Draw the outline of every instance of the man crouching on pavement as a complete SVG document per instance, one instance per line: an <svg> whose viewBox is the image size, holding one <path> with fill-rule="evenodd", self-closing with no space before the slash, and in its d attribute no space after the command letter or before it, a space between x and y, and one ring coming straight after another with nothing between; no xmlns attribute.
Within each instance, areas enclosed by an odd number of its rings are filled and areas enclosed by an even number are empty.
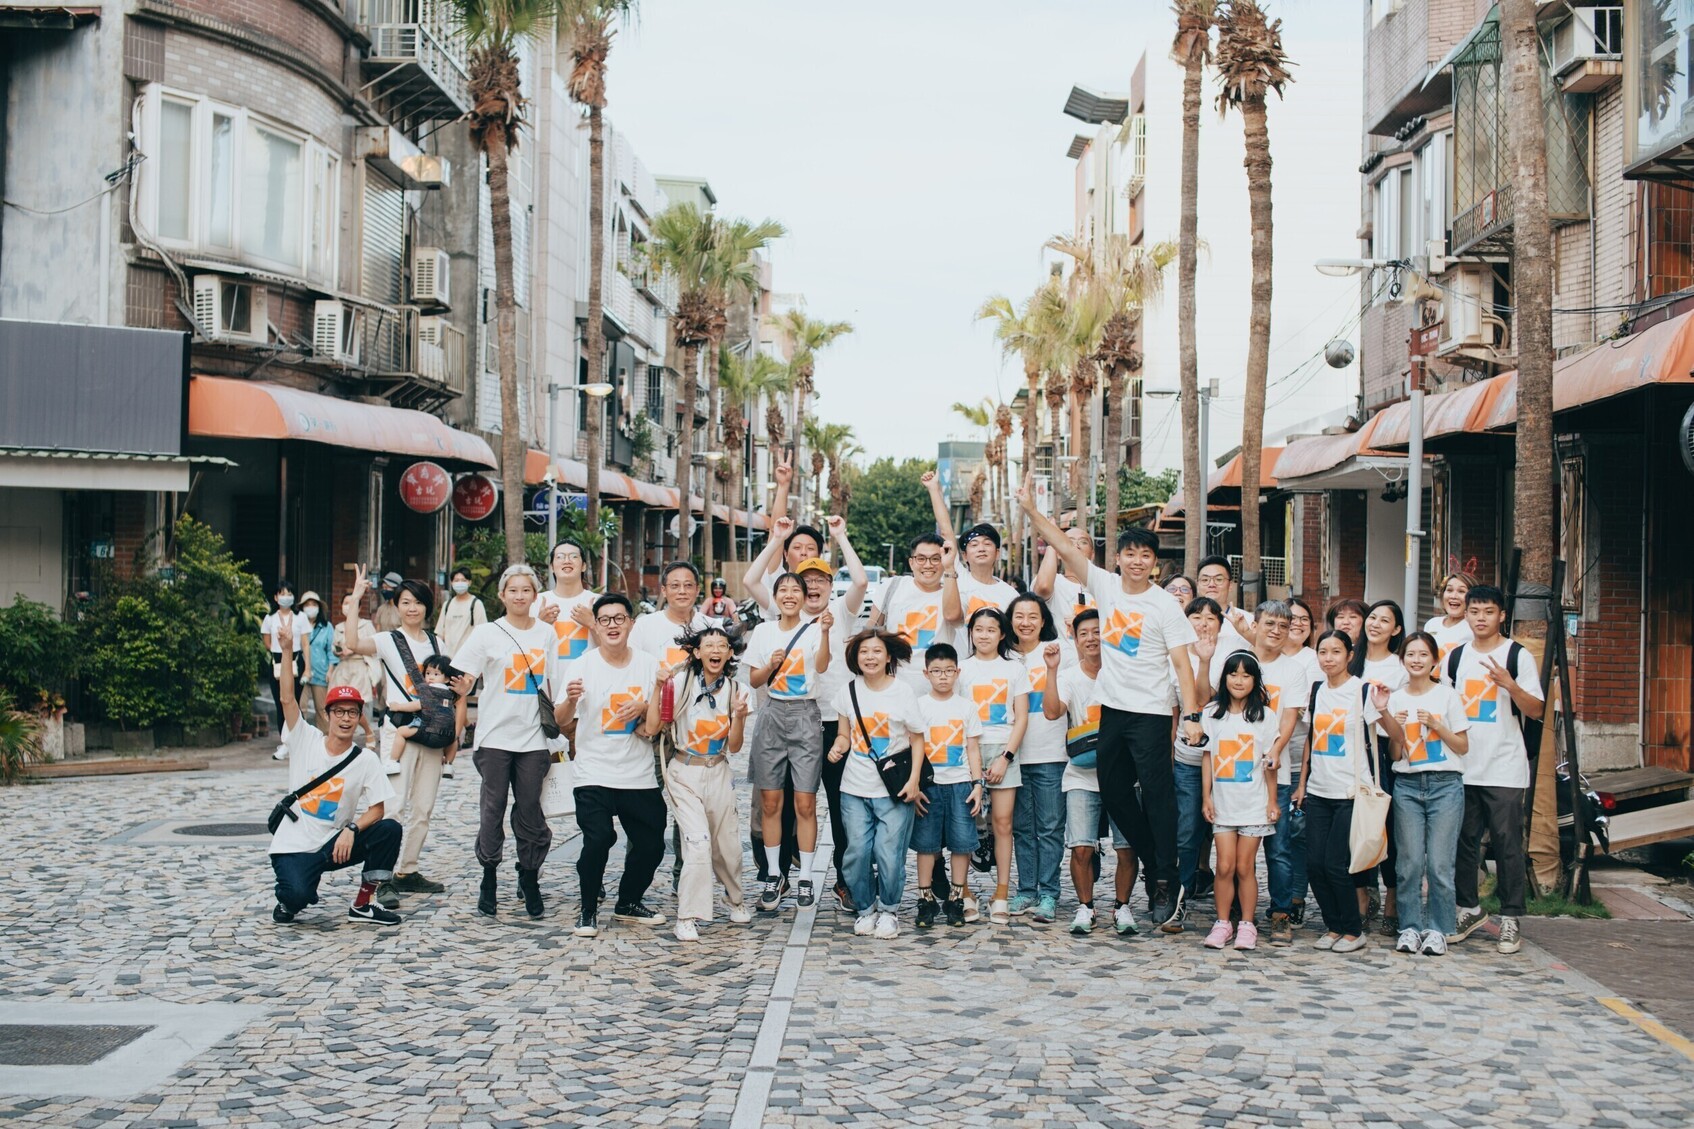
<svg viewBox="0 0 1694 1129"><path fill-rule="evenodd" d="M396 795L374 751L354 748L352 738L362 721L364 702L359 690L350 686L332 687L324 699L329 721L327 734L302 720L293 691L291 666L283 679L283 743L288 749L290 792L301 792L275 831L269 851L276 878L273 921L290 923L303 908L318 901L318 886L323 873L363 863L360 885L347 914L351 920L387 926L398 925L402 918L372 901L377 885L391 879L401 843L401 827L397 820L384 817L385 805Z"/></svg>

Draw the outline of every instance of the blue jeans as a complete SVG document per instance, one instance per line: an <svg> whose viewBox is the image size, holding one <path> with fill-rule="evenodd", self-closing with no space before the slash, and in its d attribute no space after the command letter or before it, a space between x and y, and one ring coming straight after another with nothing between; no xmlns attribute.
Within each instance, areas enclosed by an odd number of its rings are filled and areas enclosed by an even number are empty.
<svg viewBox="0 0 1694 1129"><path fill-rule="evenodd" d="M1305 846L1305 821L1303 813L1292 810L1291 800L1294 784L1278 784L1277 795L1281 817L1277 826L1277 833L1266 841L1268 881L1271 913L1290 913L1294 899L1304 900L1308 888Z"/></svg>
<svg viewBox="0 0 1694 1129"><path fill-rule="evenodd" d="M1202 766L1177 763L1173 765L1176 802L1177 878L1184 891L1192 892L1199 861L1199 847L1204 826L1202 814Z"/></svg>
<svg viewBox="0 0 1694 1129"><path fill-rule="evenodd" d="M297 912L318 901L318 888L322 875L326 872L362 865L361 881L379 883L392 879L394 866L399 854L402 828L396 819L384 818L355 833L353 846L346 862L337 864L332 856L339 832L328 840L317 851L270 855L275 879L275 899L292 912Z"/></svg>
<svg viewBox="0 0 1694 1129"><path fill-rule="evenodd" d="M1017 870L1017 894L1029 897L1059 897L1061 864L1064 857L1065 805L1061 782L1066 763L1041 763L1021 765L1022 780L1015 803L1013 819L1014 851Z"/></svg>
<svg viewBox="0 0 1694 1129"><path fill-rule="evenodd" d="M1448 935L1456 932L1456 860L1459 837L1465 811L1465 794L1462 772L1430 771L1398 774L1392 810L1397 851L1398 888L1402 894L1397 908L1401 929L1434 930ZM1426 880L1428 885L1427 907L1420 893Z"/></svg>
<svg viewBox="0 0 1694 1129"><path fill-rule="evenodd" d="M887 796L867 798L844 793L842 797L842 815L847 837L844 865L846 883L853 902L861 914L871 912L879 903L882 910L895 913L903 895L905 878L905 859L915 815L915 805L895 801Z"/></svg>

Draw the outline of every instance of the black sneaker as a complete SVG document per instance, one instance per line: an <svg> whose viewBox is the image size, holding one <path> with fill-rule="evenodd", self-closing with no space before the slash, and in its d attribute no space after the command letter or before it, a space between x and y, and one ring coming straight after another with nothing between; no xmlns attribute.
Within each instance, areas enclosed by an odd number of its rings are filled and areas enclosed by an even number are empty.
<svg viewBox="0 0 1694 1129"><path fill-rule="evenodd" d="M1198 869L1194 881L1194 888L1188 895L1189 899L1210 897L1214 889L1215 881L1214 872L1204 869Z"/></svg>
<svg viewBox="0 0 1694 1129"><path fill-rule="evenodd" d="M834 889L837 907L840 912L851 914L856 913L856 909L849 891L845 884L837 884Z"/></svg>
<svg viewBox="0 0 1694 1129"><path fill-rule="evenodd" d="M280 924L292 923L296 917L296 912L289 909L279 901L274 905L272 913L273 921Z"/></svg>
<svg viewBox="0 0 1694 1129"><path fill-rule="evenodd" d="M443 884L429 879L420 872L404 875L396 875L392 881L392 885L395 890L401 892L412 892L430 894L441 893L446 889Z"/></svg>
<svg viewBox="0 0 1694 1129"><path fill-rule="evenodd" d="M482 916L493 917L497 916L497 868L493 866L484 866L476 911Z"/></svg>
<svg viewBox="0 0 1694 1129"><path fill-rule="evenodd" d="M1161 899L1161 913L1153 918L1162 933L1179 934L1185 930L1188 913L1188 900L1187 891L1179 885L1173 895Z"/></svg>
<svg viewBox="0 0 1694 1129"><path fill-rule="evenodd" d="M380 884L375 892L374 901L382 908L388 910L395 910L400 905L400 897L392 881L387 881Z"/></svg>
<svg viewBox="0 0 1694 1129"><path fill-rule="evenodd" d="M394 926L401 923L401 916L379 905L374 900L363 906L349 906L347 915L349 919L360 922L385 926Z"/></svg>
<svg viewBox="0 0 1694 1129"><path fill-rule="evenodd" d="M537 871L519 867L518 885L524 900L527 914L533 919L543 917L544 905L539 887Z"/></svg>
<svg viewBox="0 0 1694 1129"><path fill-rule="evenodd" d="M585 904L580 908L576 926L573 931L575 936L582 937L595 937L598 932L598 922L597 907Z"/></svg>
<svg viewBox="0 0 1694 1129"><path fill-rule="evenodd" d="M938 855L932 882L932 891L937 901L944 902L950 899L952 892L950 880L946 872L944 856Z"/></svg>
<svg viewBox="0 0 1694 1129"><path fill-rule="evenodd" d="M798 883L797 905L802 908L814 905L816 900L813 883L808 880L803 880Z"/></svg>
<svg viewBox="0 0 1694 1129"><path fill-rule="evenodd" d="M932 896L919 898L916 915L916 928L926 930L932 928L938 916L940 907L936 899Z"/></svg>
<svg viewBox="0 0 1694 1129"><path fill-rule="evenodd" d="M954 898L946 901L943 908L947 925L954 927L961 927L966 924L963 898Z"/></svg>
<svg viewBox="0 0 1694 1129"><path fill-rule="evenodd" d="M666 920L665 916L646 906L643 901L617 905L614 910L614 919L623 922L653 925L663 925Z"/></svg>
<svg viewBox="0 0 1694 1129"><path fill-rule="evenodd" d="M1292 900L1289 917L1292 925L1298 927L1304 925L1306 904L1304 899L1297 898Z"/></svg>
<svg viewBox="0 0 1694 1129"><path fill-rule="evenodd" d="M776 878L769 878L763 883L763 888L757 903L757 908L762 912L771 913L776 911L780 905L782 894L782 884Z"/></svg>
<svg viewBox="0 0 1694 1129"><path fill-rule="evenodd" d="M992 837L981 839L977 848L971 856L971 868L980 873L988 873L994 870L994 847Z"/></svg>

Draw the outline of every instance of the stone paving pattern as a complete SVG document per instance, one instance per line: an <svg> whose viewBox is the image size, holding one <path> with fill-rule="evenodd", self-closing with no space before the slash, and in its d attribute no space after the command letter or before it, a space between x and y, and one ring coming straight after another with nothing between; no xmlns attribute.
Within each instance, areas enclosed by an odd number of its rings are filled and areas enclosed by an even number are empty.
<svg viewBox="0 0 1694 1129"><path fill-rule="evenodd" d="M424 869L450 885L447 895L407 898L401 928L379 931L343 918L349 874L326 881L324 902L288 928L270 922L270 871L257 846L112 844L108 838L150 819L263 817L284 779L268 762L261 770L68 781L0 790L1 999L256 1004L270 1009L270 1021L252 1025L135 1100L0 1098L0 1118L26 1125L729 1125L794 913L737 928L721 920L685 946L660 929L606 922L595 940L572 938L575 875L559 845L542 879L549 913L534 924L508 899L497 922L474 915L474 771L445 783ZM1332 1124L1686 1126L1694 1121L1694 1064L1594 1002L1596 985L1561 971L1533 945L1517 958L1499 957L1480 936L1443 959L1398 957L1380 947L1350 958L1296 949L1220 954L1201 949L1199 935L1071 938L1069 881L1059 925L914 930L908 904L896 942L852 937L850 920L820 905L763 1121L771 1125L869 1124L1240 1125ZM668 916L675 907L667 887L655 899Z"/></svg>

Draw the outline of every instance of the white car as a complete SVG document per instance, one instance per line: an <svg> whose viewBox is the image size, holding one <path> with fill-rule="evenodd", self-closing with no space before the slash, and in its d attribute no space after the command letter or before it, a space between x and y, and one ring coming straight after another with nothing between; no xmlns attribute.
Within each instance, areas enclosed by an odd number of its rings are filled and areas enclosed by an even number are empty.
<svg viewBox="0 0 1694 1129"><path fill-rule="evenodd" d="M862 606L857 613L859 619L863 620L871 614L874 599L880 594L887 580L886 573L882 566L865 566L867 578L866 594ZM840 568L837 573L832 588L832 598L838 598L844 595L852 581L847 568Z"/></svg>

